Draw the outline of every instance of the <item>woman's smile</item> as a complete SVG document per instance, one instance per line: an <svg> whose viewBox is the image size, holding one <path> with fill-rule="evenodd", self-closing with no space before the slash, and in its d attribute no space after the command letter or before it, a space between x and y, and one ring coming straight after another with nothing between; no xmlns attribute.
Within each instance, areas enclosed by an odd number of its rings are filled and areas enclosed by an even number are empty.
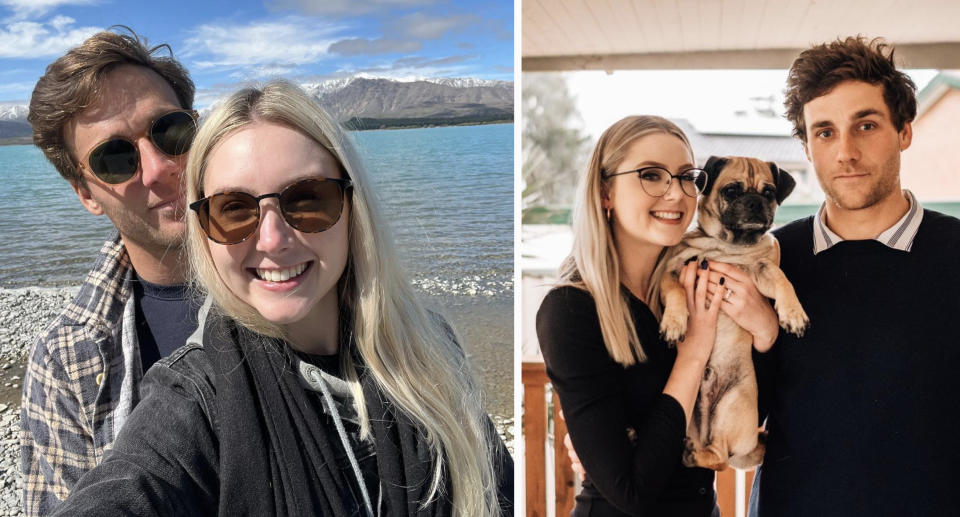
<svg viewBox="0 0 960 517"><path fill-rule="evenodd" d="M248 268L248 272L254 277L254 282L261 288L273 291L285 291L293 289L299 286L304 278L309 274L309 270L314 261L310 260L305 262L286 267L264 267Z"/></svg>

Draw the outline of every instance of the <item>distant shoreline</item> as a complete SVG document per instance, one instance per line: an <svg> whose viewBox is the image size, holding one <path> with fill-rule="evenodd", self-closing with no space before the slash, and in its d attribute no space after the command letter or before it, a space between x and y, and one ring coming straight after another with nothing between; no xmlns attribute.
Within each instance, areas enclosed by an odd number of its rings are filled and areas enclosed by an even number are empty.
<svg viewBox="0 0 960 517"><path fill-rule="evenodd" d="M354 131L364 131L387 130L410 129L448 127L475 126L506 124L513 124L515 119L506 119L504 120L498 120L475 122L454 123L446 124L424 124L416 125L394 126L375 127L365 128L355 128L351 127L347 130Z"/></svg>
<svg viewBox="0 0 960 517"><path fill-rule="evenodd" d="M23 137L0 138L0 146L17 145L32 145L33 143L32 137L28 136Z"/></svg>
<svg viewBox="0 0 960 517"><path fill-rule="evenodd" d="M516 121L511 117L510 119L506 119L475 121L468 121L460 122L452 121L449 123L433 123L407 124L393 125L389 124L391 119L377 119L377 122L370 122L370 124L379 123L379 127L356 127L349 125L345 122L343 124L345 128L351 131L364 131L387 130L428 128L443 127L476 126L502 124L512 124ZM24 137L0 138L0 146L27 145L33 145L32 137L26 136Z"/></svg>

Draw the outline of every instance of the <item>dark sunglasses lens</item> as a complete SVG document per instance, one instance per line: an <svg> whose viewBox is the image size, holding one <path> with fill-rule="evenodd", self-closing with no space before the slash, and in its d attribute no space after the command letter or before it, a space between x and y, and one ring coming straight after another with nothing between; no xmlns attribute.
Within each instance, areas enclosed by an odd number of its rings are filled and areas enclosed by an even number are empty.
<svg viewBox="0 0 960 517"><path fill-rule="evenodd" d="M281 209L287 222L293 227L300 231L310 233L323 231L334 225L339 219L343 205L343 196L340 186L334 181L303 180L285 189L279 201Z"/></svg>
<svg viewBox="0 0 960 517"><path fill-rule="evenodd" d="M158 149L171 156L178 156L188 152L196 132L196 125L192 116L186 112L173 112L156 119L151 130L151 137Z"/></svg>
<svg viewBox="0 0 960 517"><path fill-rule="evenodd" d="M222 193L210 197L208 202L202 206L199 215L200 223L210 238L216 242L223 244L231 244L240 242L249 236L257 227L259 216L259 207L256 198L249 194L243 193Z"/></svg>
<svg viewBox="0 0 960 517"><path fill-rule="evenodd" d="M132 143L122 139L113 139L102 143L89 154L89 165L92 172L103 181L110 184L117 184L128 180L136 173L138 166L138 152Z"/></svg>

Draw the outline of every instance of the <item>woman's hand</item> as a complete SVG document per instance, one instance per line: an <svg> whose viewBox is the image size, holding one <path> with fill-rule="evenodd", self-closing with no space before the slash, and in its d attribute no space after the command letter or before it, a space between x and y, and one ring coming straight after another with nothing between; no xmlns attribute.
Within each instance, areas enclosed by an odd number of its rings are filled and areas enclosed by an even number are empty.
<svg viewBox="0 0 960 517"><path fill-rule="evenodd" d="M722 291L715 288L712 295L708 295L710 270L708 262L705 258L702 262L692 262L685 265L681 270L679 280L685 291L689 317L686 335L682 342L677 344L678 356L686 356L706 361L709 357L716 339L716 335L718 316L721 305Z"/></svg>
<svg viewBox="0 0 960 517"><path fill-rule="evenodd" d="M721 302L721 289L715 289L713 295L708 298L709 269L705 260L699 263L691 262L681 269L679 280L685 291L689 315L685 338L677 344L677 356L663 392L677 400L684 410L686 422L690 422L702 378L716 339L717 325Z"/></svg>
<svg viewBox="0 0 960 517"><path fill-rule="evenodd" d="M752 278L737 266L719 262L709 262L710 280L708 286L708 296L713 297L719 292L722 300L721 310L740 326L752 335L754 347L760 352L766 352L771 348L779 332L778 318L768 299L758 291Z"/></svg>

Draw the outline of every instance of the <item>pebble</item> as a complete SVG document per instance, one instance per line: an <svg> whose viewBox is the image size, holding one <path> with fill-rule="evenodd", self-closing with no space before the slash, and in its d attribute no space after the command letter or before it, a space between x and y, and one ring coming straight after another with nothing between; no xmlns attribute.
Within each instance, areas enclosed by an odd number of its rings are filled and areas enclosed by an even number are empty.
<svg viewBox="0 0 960 517"><path fill-rule="evenodd" d="M8 370L14 366L24 364L31 345L47 326L77 293L77 287L65 288L36 288L0 289L0 320L0 369ZM18 516L23 514L21 501L22 491L22 481L20 476L19 417L19 404L0 404L0 516ZM21 387L19 382L5 382L5 386L15 389ZM11 376L9 381L19 381L21 376Z"/></svg>
<svg viewBox="0 0 960 517"><path fill-rule="evenodd" d="M504 442L512 457L514 454L514 418L512 417L507 418L496 415L491 415L499 436ZM515 463L517 461L515 457L514 459Z"/></svg>

